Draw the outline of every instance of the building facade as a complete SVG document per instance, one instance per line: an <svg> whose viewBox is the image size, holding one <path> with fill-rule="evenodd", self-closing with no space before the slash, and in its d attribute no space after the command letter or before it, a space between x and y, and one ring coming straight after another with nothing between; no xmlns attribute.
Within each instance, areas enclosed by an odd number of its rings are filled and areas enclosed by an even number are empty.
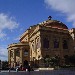
<svg viewBox="0 0 75 75"><path fill-rule="evenodd" d="M20 42L18 43L14 43L9 45L8 48L8 57L9 65L12 67L14 67L18 65L24 65L27 60L28 62L29 63L33 65L33 63L35 63L41 66L43 62L43 58L48 55L49 57L58 56L63 60L65 58L63 57L67 55L69 56L75 54L75 28L69 29L68 28L66 25L59 21L55 20L51 20L51 18L49 18L49 19L43 22L33 26L29 27L29 29L28 29L24 32L20 38Z"/></svg>

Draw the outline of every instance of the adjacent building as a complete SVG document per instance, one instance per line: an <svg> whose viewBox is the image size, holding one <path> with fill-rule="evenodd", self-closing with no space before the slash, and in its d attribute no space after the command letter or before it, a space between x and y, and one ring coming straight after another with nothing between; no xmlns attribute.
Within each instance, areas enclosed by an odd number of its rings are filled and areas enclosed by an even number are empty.
<svg viewBox="0 0 75 75"><path fill-rule="evenodd" d="M52 57L54 56L58 56L62 59L60 60L64 60L64 56L68 55L69 56L75 54L75 28L69 29L68 28L65 24L61 22L56 20L52 20L50 16L48 19L48 20L45 21L36 25L30 26L29 29L28 29L22 34L20 38L20 42L18 43L14 43L9 45L8 48L8 58L9 64L12 68L13 67L21 65L25 65L26 63L27 62L32 65L35 63L36 63L36 64L41 66L43 63L43 58L46 56Z"/></svg>

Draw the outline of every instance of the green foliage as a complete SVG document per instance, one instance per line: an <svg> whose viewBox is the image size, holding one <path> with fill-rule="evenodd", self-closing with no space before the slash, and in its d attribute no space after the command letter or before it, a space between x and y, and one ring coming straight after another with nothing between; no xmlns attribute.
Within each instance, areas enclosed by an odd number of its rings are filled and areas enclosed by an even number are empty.
<svg viewBox="0 0 75 75"><path fill-rule="evenodd" d="M44 57L44 62L47 66L51 65L49 66L58 66L60 61L60 58L56 56L55 57L51 57L48 56Z"/></svg>
<svg viewBox="0 0 75 75"><path fill-rule="evenodd" d="M2 69L7 69L8 67L8 62L6 61L2 61Z"/></svg>

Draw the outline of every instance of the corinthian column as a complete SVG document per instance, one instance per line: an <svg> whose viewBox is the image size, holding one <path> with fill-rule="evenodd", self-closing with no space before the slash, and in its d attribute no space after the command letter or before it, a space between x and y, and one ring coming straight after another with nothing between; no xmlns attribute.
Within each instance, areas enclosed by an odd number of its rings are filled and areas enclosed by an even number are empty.
<svg viewBox="0 0 75 75"><path fill-rule="evenodd" d="M11 50L9 50L8 52L8 56L9 68L11 65Z"/></svg>
<svg viewBox="0 0 75 75"><path fill-rule="evenodd" d="M16 65L16 49L14 49L13 53L14 63L14 68Z"/></svg>
<svg viewBox="0 0 75 75"><path fill-rule="evenodd" d="M23 65L23 48L20 48L20 64Z"/></svg>

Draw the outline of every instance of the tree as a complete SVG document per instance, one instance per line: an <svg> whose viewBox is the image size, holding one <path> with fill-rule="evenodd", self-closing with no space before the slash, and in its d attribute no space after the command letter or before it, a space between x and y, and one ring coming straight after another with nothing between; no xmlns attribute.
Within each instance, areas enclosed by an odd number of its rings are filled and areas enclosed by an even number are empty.
<svg viewBox="0 0 75 75"><path fill-rule="evenodd" d="M2 69L8 69L8 61L2 61Z"/></svg>
<svg viewBox="0 0 75 75"><path fill-rule="evenodd" d="M59 66L60 58L57 56L53 57L50 57L50 64L53 66Z"/></svg>
<svg viewBox="0 0 75 75"><path fill-rule="evenodd" d="M44 58L45 67L48 67L49 65L49 58L50 60L49 55L46 55Z"/></svg>
<svg viewBox="0 0 75 75"><path fill-rule="evenodd" d="M44 62L48 68L49 65L54 66L59 66L60 58L58 56L52 57L47 56L45 57L44 58Z"/></svg>

